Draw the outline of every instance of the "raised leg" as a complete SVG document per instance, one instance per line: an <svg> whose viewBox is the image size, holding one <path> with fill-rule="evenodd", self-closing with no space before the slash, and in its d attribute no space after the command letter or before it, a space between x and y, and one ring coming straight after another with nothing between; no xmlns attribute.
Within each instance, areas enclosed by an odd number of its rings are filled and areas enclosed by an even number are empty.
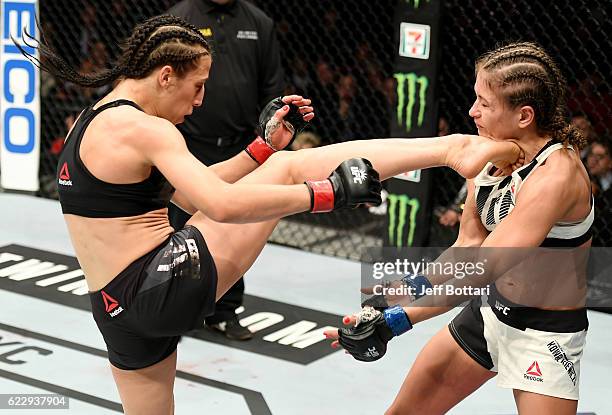
<svg viewBox="0 0 612 415"><path fill-rule="evenodd" d="M298 184L308 180L321 180L327 178L334 169L343 161L350 158L361 157L369 159L383 179L407 171L443 165L455 168L466 177L472 177L478 173L489 160L516 160L519 152L518 146L509 142L497 142L477 136L454 135L445 137L414 139L383 139L355 141L293 152L280 152L275 154L263 165L240 180L239 183L264 184ZM234 224L220 223L213 221L198 211L188 223L197 227L203 234L215 261L219 277L217 293L217 299L242 275L249 269L259 254L279 219L249 224Z"/></svg>

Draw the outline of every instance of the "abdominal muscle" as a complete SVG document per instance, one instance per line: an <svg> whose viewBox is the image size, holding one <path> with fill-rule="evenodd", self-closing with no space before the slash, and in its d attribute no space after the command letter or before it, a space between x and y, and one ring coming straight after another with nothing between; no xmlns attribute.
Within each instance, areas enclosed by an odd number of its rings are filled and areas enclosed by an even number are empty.
<svg viewBox="0 0 612 415"><path fill-rule="evenodd" d="M588 255L591 242L589 241L579 247L571 249L542 249L534 250L534 254L500 277L495 283L498 292L510 301L517 304L549 310L569 310L584 307L586 299L586 285Z"/></svg>
<svg viewBox="0 0 612 415"><path fill-rule="evenodd" d="M69 214L64 216L76 255L85 276L89 291L97 291L103 288L130 264L164 242L174 231L168 220L167 207L136 216L115 218L90 218Z"/></svg>

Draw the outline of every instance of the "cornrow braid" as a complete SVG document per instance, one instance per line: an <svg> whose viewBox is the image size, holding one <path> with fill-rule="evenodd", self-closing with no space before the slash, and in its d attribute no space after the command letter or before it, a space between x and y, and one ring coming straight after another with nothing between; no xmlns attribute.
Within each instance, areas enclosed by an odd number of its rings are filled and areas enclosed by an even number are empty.
<svg viewBox="0 0 612 415"><path fill-rule="evenodd" d="M517 60L522 58L538 62L545 67L547 75L552 77L553 85L557 90L557 96L561 99L565 99L566 82L560 71L548 55L542 50L534 45L534 47L530 49L520 49L503 54L498 55L499 61L510 60ZM494 66L497 62L490 63Z"/></svg>
<svg viewBox="0 0 612 415"><path fill-rule="evenodd" d="M504 100L513 108L522 105L529 105L534 108L536 125L540 133L549 134L553 139L581 149L585 143L585 139L577 129L569 124L567 115L566 98L567 84L565 78L554 61L543 48L533 42L518 42L502 46L481 56L477 59L475 67L476 73L483 71L491 76L490 80L498 87Z"/></svg>
<svg viewBox="0 0 612 415"><path fill-rule="evenodd" d="M175 39L180 39L187 42L196 43L199 39L198 37L182 29L160 31L155 33L148 38L140 47L137 53L133 55L129 62L127 63L129 72L125 74L129 76L130 73L138 72L142 73L141 68L139 67L146 66L149 70L154 67L148 64L148 59L152 59L154 51L164 45L168 41ZM179 52L172 53L176 56ZM170 56L170 54L166 54L165 56Z"/></svg>
<svg viewBox="0 0 612 415"><path fill-rule="evenodd" d="M35 42L40 54L40 59L28 52L20 45L14 42L21 52L25 56L37 66L58 78L68 81L81 86L97 88L108 84L122 77L137 79L145 78L155 67L166 64L173 66L179 76L196 67L200 56L210 55L210 48L205 38L193 25L189 24L179 17L168 15L161 15L149 19L135 27L130 36L123 44L121 54L116 65L111 68L92 74L81 74L67 63L65 59L48 44L40 28L41 40L37 41L26 32L24 38ZM27 46L34 47L25 41Z"/></svg>
<svg viewBox="0 0 612 415"><path fill-rule="evenodd" d="M154 68L165 62L169 62L175 65L184 62L192 61L196 58L206 53L201 51L195 51L187 54L176 52L172 52L149 59L142 67L136 67L133 71L126 73L126 76L137 79L142 77L149 73Z"/></svg>

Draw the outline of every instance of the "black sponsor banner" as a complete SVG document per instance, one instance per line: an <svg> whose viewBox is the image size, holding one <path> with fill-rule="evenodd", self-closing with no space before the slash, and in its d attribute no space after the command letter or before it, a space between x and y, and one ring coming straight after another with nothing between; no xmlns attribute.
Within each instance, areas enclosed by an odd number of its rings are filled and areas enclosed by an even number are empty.
<svg viewBox="0 0 612 415"><path fill-rule="evenodd" d="M254 338L247 342L229 340L220 334L206 329L192 331L188 336L263 355L301 364L307 364L335 352L324 338L323 331L338 326L342 316L310 309L250 295L245 295L244 302L245 310L239 315L241 322L254 332ZM77 261L74 257L17 245L0 246L0 288L10 291L50 301L67 306L89 311L91 307L90 301L82 272Z"/></svg>
<svg viewBox="0 0 612 415"><path fill-rule="evenodd" d="M437 76L439 64L439 33L441 1L417 0L402 0L397 3L395 15L395 41L397 57L394 67L397 101L391 116L391 137L429 137L437 135L438 114L437 95ZM410 173L399 178L389 178L387 189L390 193L387 226L384 239L387 246L422 246L427 244L431 217L431 199L432 175L429 169Z"/></svg>

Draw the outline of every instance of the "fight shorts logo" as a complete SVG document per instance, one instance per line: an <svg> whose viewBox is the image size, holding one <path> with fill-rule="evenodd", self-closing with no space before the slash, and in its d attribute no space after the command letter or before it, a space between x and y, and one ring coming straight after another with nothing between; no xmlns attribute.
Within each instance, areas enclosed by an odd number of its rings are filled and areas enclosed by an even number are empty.
<svg viewBox="0 0 612 415"><path fill-rule="evenodd" d="M119 306L118 302L104 291L102 289L101 293L105 306L105 310L111 317L115 317L119 314L124 310L121 306Z"/></svg>
<svg viewBox="0 0 612 415"><path fill-rule="evenodd" d="M72 186L72 181L71 181L67 163L65 161L60 170L58 183L61 185L68 186Z"/></svg>
<svg viewBox="0 0 612 415"><path fill-rule="evenodd" d="M543 382L543 376L538 363L537 361L534 361L529 367L524 375L524 378L528 380L539 382Z"/></svg>
<svg viewBox="0 0 612 415"><path fill-rule="evenodd" d="M365 354L366 357L374 358L379 356L380 355L378 351L377 351L375 347L369 347L367 352Z"/></svg>
<svg viewBox="0 0 612 415"><path fill-rule="evenodd" d="M356 166L352 166L350 169L353 176L353 181L354 183L363 184L364 181L367 177L367 173L362 169Z"/></svg>

